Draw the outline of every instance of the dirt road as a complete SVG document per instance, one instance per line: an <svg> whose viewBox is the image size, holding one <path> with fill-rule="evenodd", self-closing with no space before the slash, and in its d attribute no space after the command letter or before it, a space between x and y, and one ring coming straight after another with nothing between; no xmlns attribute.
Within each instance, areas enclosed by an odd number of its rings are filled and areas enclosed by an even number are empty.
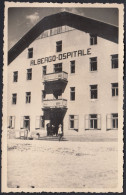
<svg viewBox="0 0 126 195"><path fill-rule="evenodd" d="M8 140L8 187L15 188L19 187L22 188L28 187L43 188L113 188L117 186L117 179L118 174L117 169L117 163L118 159L117 152L117 142L62 142L54 141L54 142L38 140Z"/></svg>

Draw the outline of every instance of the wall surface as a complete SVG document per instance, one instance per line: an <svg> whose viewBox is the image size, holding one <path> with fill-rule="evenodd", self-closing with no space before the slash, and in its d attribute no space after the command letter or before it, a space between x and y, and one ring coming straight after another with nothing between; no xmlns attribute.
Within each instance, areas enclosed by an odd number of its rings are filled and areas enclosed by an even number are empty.
<svg viewBox="0 0 126 195"><path fill-rule="evenodd" d="M15 116L15 129L20 131L20 122L22 116L30 116L30 131L35 131L35 125L36 117L44 114L43 110L42 95L42 90L44 90L43 78L42 73L42 67L46 65L47 67L47 73L53 73L53 66L54 64L62 62L62 70L68 73L68 82L65 87L62 97L67 100L67 110L63 121L64 127L64 133L71 133L72 135L72 130L69 130L69 115L79 115L79 124L78 129L80 133L86 132L85 129L85 115L92 114L101 114L101 131L104 132L106 131L106 115L113 113L118 113L118 97L112 97L111 87L111 83L118 83L118 69L111 69L111 55L118 54L118 45L115 43L102 38L98 37L97 41L97 45L90 45L90 34L77 30L72 30L67 32L66 32L52 36L41 39L37 39L28 47L33 49L33 58L28 60L28 48L23 51L8 67L8 116ZM87 54L87 48L88 50L88 55L81 55L76 52L76 56L68 56L68 58L59 60L57 57L55 62L47 62L37 65L33 65L33 63L37 63L37 59L41 59L47 57L56 55L58 57L59 53L61 54L74 51L83 50L84 54ZM98 84L98 99L94 100L90 100L90 85L93 85ZM90 57L97 57L97 71L91 72L90 69ZM25 101L25 92L31 92L31 103L26 105ZM70 87L75 87L75 101L70 101ZM56 53L56 42L62 40L62 52ZM32 68L32 80L27 81L26 77L26 73L28 68ZM70 71L70 61L75 59L75 73L71 74ZM17 105L12 105L12 94L17 92ZM13 82L13 71L18 71L18 82ZM46 98L51 99L53 98L52 94L48 94ZM36 60L34 61L31 65L31 60Z"/></svg>

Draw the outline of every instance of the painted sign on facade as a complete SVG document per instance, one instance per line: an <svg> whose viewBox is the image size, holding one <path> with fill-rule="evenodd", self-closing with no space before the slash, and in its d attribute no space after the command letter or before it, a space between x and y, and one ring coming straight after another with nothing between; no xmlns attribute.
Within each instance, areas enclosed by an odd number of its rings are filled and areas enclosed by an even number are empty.
<svg viewBox="0 0 126 195"><path fill-rule="evenodd" d="M46 63L51 62L53 62L57 60L62 60L70 58L83 56L90 55L91 55L91 48L89 48L84 50L80 50L64 53L60 53L60 54L47 57L41 58L36 60L32 60L30 61L30 65L37 65Z"/></svg>

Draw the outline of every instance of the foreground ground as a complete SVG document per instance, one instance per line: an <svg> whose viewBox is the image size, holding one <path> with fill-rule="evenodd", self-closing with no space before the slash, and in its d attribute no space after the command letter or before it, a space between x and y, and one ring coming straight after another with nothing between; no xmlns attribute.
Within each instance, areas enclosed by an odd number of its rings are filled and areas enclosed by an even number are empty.
<svg viewBox="0 0 126 195"><path fill-rule="evenodd" d="M14 140L10 139L8 142L8 187L15 188L19 187L22 188L32 188L30 187L39 188L112 188L117 187L117 179L118 174L117 169L117 163L118 159L117 152L117 142L78 142L64 141L60 142L56 141L28 140Z"/></svg>

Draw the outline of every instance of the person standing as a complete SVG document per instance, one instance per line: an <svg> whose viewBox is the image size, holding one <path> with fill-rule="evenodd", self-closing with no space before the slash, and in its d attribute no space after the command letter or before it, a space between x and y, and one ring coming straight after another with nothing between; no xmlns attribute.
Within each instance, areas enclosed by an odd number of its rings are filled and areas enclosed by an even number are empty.
<svg viewBox="0 0 126 195"><path fill-rule="evenodd" d="M63 136L63 133L62 126L63 125L59 124L58 131L59 140L60 142Z"/></svg>
<svg viewBox="0 0 126 195"><path fill-rule="evenodd" d="M47 125L47 136L51 135L50 134L50 123L47 123L46 127Z"/></svg>
<svg viewBox="0 0 126 195"><path fill-rule="evenodd" d="M56 138L58 135L58 124L56 124L55 126Z"/></svg>

